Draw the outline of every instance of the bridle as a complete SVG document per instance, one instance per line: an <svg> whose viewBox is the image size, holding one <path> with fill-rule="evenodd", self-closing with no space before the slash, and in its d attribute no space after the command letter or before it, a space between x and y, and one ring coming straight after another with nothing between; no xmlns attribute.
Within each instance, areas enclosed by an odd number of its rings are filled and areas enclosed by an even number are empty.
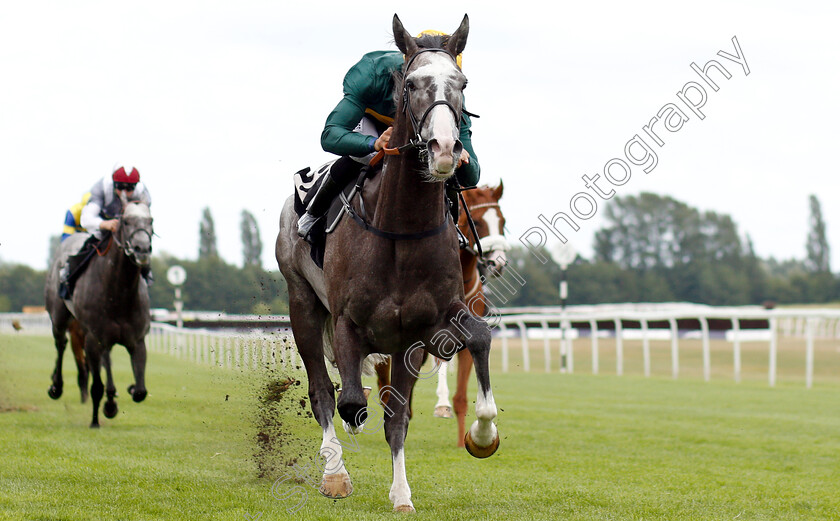
<svg viewBox="0 0 840 521"><path fill-rule="evenodd" d="M144 227L137 228L130 233L127 238L123 238L122 236L124 232L123 219L125 210L125 206L120 216L119 230L117 234L111 234L115 242L131 260L134 264L139 266L136 259L135 250L132 241L138 233L145 233L151 242L153 233Z"/></svg>
<svg viewBox="0 0 840 521"><path fill-rule="evenodd" d="M406 113L412 126L412 130L414 137L409 139L405 145L393 148L383 147L371 160L369 164L374 167L385 155L399 155L409 150L417 150L422 153L428 149L428 142L421 137L421 132L432 109L440 105L446 106L454 116L456 123L460 121L461 116L453 105L445 99L436 100L430 104L423 113L418 121L414 113L411 109L411 101L410 90L405 79L415 59L420 55L427 52L441 52L446 54L455 62L455 58L448 50L441 48L423 48L414 53L405 65L402 88L402 111Z"/></svg>

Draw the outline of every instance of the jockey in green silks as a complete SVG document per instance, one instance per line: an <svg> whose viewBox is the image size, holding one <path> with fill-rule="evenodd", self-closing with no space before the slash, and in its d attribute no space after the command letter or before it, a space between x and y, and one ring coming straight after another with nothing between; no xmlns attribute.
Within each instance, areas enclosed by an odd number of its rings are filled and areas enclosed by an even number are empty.
<svg viewBox="0 0 840 521"><path fill-rule="evenodd" d="M346 74L343 83L344 96L329 115L321 136L321 145L324 150L341 156L332 166L298 223L298 234L307 239L312 226L325 214L334 198L347 184L356 179L372 157L388 143L396 110L394 98L395 75L400 76L406 58L398 51L376 51L365 54ZM460 165L454 174L462 187L474 187L478 182L480 175L480 167L471 142L471 121L468 113L462 113L460 125L460 140L463 148ZM428 35L447 36L439 31L424 31L417 38ZM461 67L461 55L456 57L457 66Z"/></svg>

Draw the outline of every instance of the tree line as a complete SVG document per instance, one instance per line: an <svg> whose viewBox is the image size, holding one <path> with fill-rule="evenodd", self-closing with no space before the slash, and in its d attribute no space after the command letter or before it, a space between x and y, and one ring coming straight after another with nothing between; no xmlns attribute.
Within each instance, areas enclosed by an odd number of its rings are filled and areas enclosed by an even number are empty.
<svg viewBox="0 0 840 521"><path fill-rule="evenodd" d="M702 212L670 197L649 193L615 198L605 207L605 225L595 233L594 259L577 258L567 271L569 293L567 304L588 304L630 302L660 302L681 301L715 305L764 305L804 303L824 303L840 300L840 281L830 270L830 251L819 201L815 195L810 196L809 234L805 239L805 258L780 261L773 258L761 259L756 255L749 235L742 237L730 216L708 211ZM527 282L504 306L559 305L558 287L562 275L559 267L550 260L543 264L536 255L523 248L515 248L509 256L511 264ZM549 252L542 252L545 259Z"/></svg>
<svg viewBox="0 0 840 521"><path fill-rule="evenodd" d="M616 196L605 207L605 225L596 232L593 259L579 257L568 268L569 297L566 304L685 301L713 305L824 303L840 300L840 279L830 272L830 252L819 200L810 195L809 233L805 239L805 258L782 260L758 258L749 235L741 236L734 221L727 215L695 209L668 196L646 193L635 196ZM172 309L174 289L164 276L169 266L182 265L189 275L181 291L185 309L260 314L286 314L289 308L285 282L278 271L265 271L261 265L262 245L255 217L243 209L240 229L243 247L241 267L226 263L218 255L214 222L209 208L204 208L199 227L199 248L197 260L181 259L165 254L153 257L152 270L156 280L150 288L151 307ZM525 282L513 295L505 295L505 302L493 302L499 306L559 305L558 287L562 274L559 266L550 260L544 263L525 248L514 248L508 255L510 265ZM0 263L0 311L20 311L24 305L42 305L45 273L26 266ZM54 236L50 239L51 253L58 241Z"/></svg>

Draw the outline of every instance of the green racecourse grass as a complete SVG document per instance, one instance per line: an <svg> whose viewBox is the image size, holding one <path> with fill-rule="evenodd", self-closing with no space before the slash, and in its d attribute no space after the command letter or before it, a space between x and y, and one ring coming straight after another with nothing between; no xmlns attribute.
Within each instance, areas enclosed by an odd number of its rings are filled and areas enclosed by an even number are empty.
<svg viewBox="0 0 840 521"><path fill-rule="evenodd" d="M757 356L754 371L745 352L745 381L735 385L726 369L713 373L712 382L703 382L689 344L681 360L685 378L671 380L669 364L654 354L654 377L641 378L638 362L629 363L635 344L628 343L626 376L616 377L608 343L602 342L602 375L589 375L588 342L577 341L576 375L543 372L541 342L532 342L532 373L521 372L519 359L511 355L511 374L492 373L502 438L499 453L485 460L475 460L462 449L455 449L455 421L432 418L435 379L420 381L414 401L415 413L406 444L407 470L418 520L523 519L616 520L840 520L840 377L836 371L836 347L824 345L817 355L817 366L835 368L834 375L819 372L813 389L805 389L799 366L788 371L786 363L798 363L799 357L780 357L780 379L775 389L766 384L766 357ZM273 374L211 368L151 352L147 369L148 398L141 404L132 403L125 389L131 381L128 356L120 345L113 349L120 412L114 420L101 419L102 429L89 429L90 405L80 404L72 356L66 356L64 397L54 402L46 394L55 354L49 338L0 334L0 446L0 520L244 520L325 519L371 520L395 518L388 497L391 475L389 452L381 432L358 435L359 451L344 453L355 489L351 497L337 502L322 497L309 485L280 484L278 491L285 494L297 485L307 492L306 502L296 514L285 511L295 502L275 499L270 490L282 469L260 478L255 459L261 388ZM284 392L279 422L288 439L277 451L260 454L265 469L297 457L300 464L313 460L320 443L320 429L300 406L304 385ZM713 364L728 359L722 352L713 355Z"/></svg>

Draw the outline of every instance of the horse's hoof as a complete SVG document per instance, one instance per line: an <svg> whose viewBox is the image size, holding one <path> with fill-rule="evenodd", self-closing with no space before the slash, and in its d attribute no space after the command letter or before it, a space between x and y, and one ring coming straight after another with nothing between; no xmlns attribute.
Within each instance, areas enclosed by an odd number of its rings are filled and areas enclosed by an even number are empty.
<svg viewBox="0 0 840 521"><path fill-rule="evenodd" d="M97 422L93 422L90 424L90 428L93 429L99 429L100 427L99 423Z"/></svg>
<svg viewBox="0 0 840 521"><path fill-rule="evenodd" d="M63 389L54 385L53 385L48 389L48 393L49 397L55 400L61 397L62 393L63 393Z"/></svg>
<svg viewBox="0 0 840 521"><path fill-rule="evenodd" d="M323 495L332 499L342 499L347 497L352 494L353 490L352 484L348 474L333 474L323 476L319 492Z"/></svg>
<svg viewBox="0 0 840 521"><path fill-rule="evenodd" d="M411 505L401 505L399 506L395 506L394 508L394 512L397 513L414 513L415 511L414 507Z"/></svg>
<svg viewBox="0 0 840 521"><path fill-rule="evenodd" d="M434 417L442 418L446 418L448 419L453 417L451 407L447 406L437 406L434 411Z"/></svg>
<svg viewBox="0 0 840 521"><path fill-rule="evenodd" d="M113 419L117 415L118 411L118 407L116 402L113 401L104 403L103 412L104 416L109 419Z"/></svg>
<svg viewBox="0 0 840 521"><path fill-rule="evenodd" d="M147 395L147 391L144 389L139 390L137 389L133 389L133 385L132 388L132 397L133 401L137 403L141 402L145 399Z"/></svg>
<svg viewBox="0 0 840 521"><path fill-rule="evenodd" d="M501 442L497 431L496 436L490 445L486 447L480 447L473 441L469 430L468 430L464 439L465 448L469 454L476 458L486 458L494 454L498 448L500 443Z"/></svg>

